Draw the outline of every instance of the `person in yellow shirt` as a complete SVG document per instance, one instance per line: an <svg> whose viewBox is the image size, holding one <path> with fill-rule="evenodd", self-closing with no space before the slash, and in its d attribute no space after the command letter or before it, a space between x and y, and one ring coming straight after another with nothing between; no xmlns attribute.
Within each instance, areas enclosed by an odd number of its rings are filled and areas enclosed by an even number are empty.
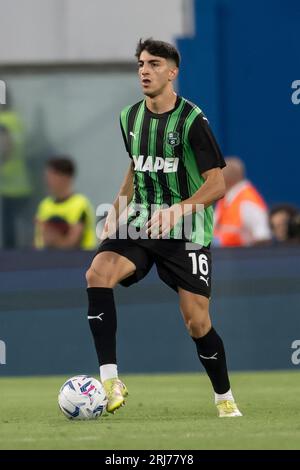
<svg viewBox="0 0 300 470"><path fill-rule="evenodd" d="M17 247L17 221L22 215L27 202L32 190L25 158L25 133L22 120L18 113L12 109L11 98L9 94L7 97L7 105L0 105L0 194L2 209L0 222L2 234L2 242L3 248L11 249Z"/></svg>
<svg viewBox="0 0 300 470"><path fill-rule="evenodd" d="M94 248L96 244L95 221L94 211L87 197L81 194L74 192L74 179L76 170L75 165L70 158L63 156L58 156L50 159L47 163L45 175L48 190L50 195L41 201L37 209L35 227L35 237L34 244L37 249L83 249L88 250Z"/></svg>

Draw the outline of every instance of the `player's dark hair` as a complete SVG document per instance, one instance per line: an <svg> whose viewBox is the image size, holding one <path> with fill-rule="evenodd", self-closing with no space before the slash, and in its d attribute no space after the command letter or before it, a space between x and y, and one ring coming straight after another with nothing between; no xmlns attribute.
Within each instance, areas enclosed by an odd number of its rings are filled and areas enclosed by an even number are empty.
<svg viewBox="0 0 300 470"><path fill-rule="evenodd" d="M50 158L47 162L47 168L51 169L58 173L72 177L74 176L76 172L76 168L75 164L72 160L72 159L67 156L57 156Z"/></svg>
<svg viewBox="0 0 300 470"><path fill-rule="evenodd" d="M173 60L178 68L180 64L180 55L178 51L172 44L165 42L149 38L144 40L140 39L137 45L135 57L139 60L141 54L145 49L149 54L167 59Z"/></svg>

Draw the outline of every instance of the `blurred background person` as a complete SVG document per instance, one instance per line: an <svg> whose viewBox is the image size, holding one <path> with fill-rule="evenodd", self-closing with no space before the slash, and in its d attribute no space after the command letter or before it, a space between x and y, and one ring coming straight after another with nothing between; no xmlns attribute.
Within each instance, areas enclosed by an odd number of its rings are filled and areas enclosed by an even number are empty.
<svg viewBox="0 0 300 470"><path fill-rule="evenodd" d="M47 188L50 195L41 201L38 207L36 217L35 242L35 247L39 249L45 248L60 249L83 249L88 250L94 248L96 244L94 211L87 197L81 194L74 192L74 179L76 170L74 162L70 158L63 156L58 156L50 159L47 163L45 175Z"/></svg>
<svg viewBox="0 0 300 470"><path fill-rule="evenodd" d="M11 100L9 93L7 93L6 100L6 105L1 105L0 110L0 194L2 205L1 225L2 239L2 246L7 249L14 248L18 245L18 223L21 217L31 192L31 187L25 160L25 139L23 123L18 113L12 109Z"/></svg>
<svg viewBox="0 0 300 470"><path fill-rule="evenodd" d="M295 231L294 228L296 217L299 213L299 212L296 206L289 204L279 204L272 207L270 211L269 220L273 240L276 242L287 242L294 238Z"/></svg>
<svg viewBox="0 0 300 470"><path fill-rule="evenodd" d="M217 203L215 214L214 244L222 247L249 246L269 241L271 237L268 218L268 209L262 197L254 186L245 177L245 170L243 162L238 157L230 157L226 159L226 166L223 170L226 187L226 192L224 198Z"/></svg>

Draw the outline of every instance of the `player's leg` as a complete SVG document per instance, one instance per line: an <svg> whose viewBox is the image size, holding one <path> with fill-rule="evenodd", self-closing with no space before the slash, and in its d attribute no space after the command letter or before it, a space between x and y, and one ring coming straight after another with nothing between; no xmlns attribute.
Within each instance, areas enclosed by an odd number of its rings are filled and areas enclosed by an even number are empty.
<svg viewBox="0 0 300 470"><path fill-rule="evenodd" d="M125 386L118 378L116 352L116 341L117 319L113 290L117 283L133 274L136 268L135 264L125 257L117 253L110 251L105 251L96 255L91 265L86 274L88 286L87 290L89 303L88 314L89 325L93 336L99 363L101 380L106 390L108 397L107 411L112 412L124 404L124 399L128 392Z"/></svg>
<svg viewBox="0 0 300 470"><path fill-rule="evenodd" d="M209 311L209 299L205 296L193 293L182 288L178 287L180 303L180 307L186 326L191 337L195 343L197 350L198 356L210 379L215 393L215 402L219 411L219 416L242 416L234 401L230 387L224 347L223 341L212 326Z"/></svg>

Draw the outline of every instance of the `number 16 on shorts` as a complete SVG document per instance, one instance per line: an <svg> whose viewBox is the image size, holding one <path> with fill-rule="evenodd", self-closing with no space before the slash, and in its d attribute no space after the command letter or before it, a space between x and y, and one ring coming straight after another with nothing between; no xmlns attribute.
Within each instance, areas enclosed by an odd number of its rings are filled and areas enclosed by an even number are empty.
<svg viewBox="0 0 300 470"><path fill-rule="evenodd" d="M209 283L209 260L207 255L203 253L199 254L194 252L188 254L192 261L192 274L195 275L199 275L199 279L204 281L208 287Z"/></svg>

